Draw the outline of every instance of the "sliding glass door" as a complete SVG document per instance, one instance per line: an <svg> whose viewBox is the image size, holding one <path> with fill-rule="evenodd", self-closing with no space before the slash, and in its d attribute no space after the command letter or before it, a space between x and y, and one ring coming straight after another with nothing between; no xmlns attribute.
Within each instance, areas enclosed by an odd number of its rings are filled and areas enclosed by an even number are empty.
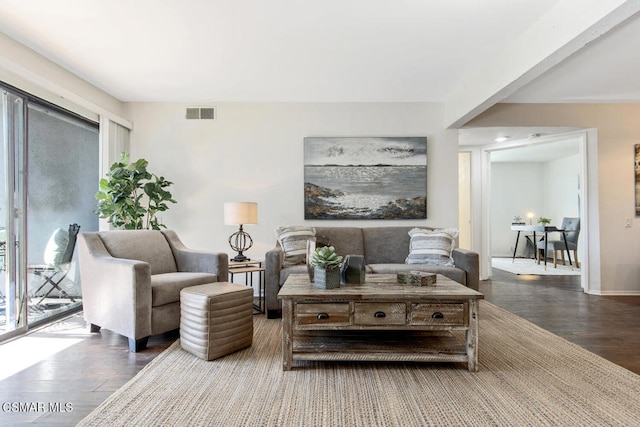
<svg viewBox="0 0 640 427"><path fill-rule="evenodd" d="M93 211L96 205L95 196L99 175L99 138L97 125L31 100L27 103L27 126L28 140L27 161L28 166L27 189L27 275L29 294L29 324L34 324L82 306L82 293L74 242L75 231L96 231L98 227L98 217Z"/></svg>
<svg viewBox="0 0 640 427"><path fill-rule="evenodd" d="M26 142L25 111L26 103L23 97L2 89L2 110L0 116L2 128L2 156L0 176L1 183L0 188L0 331L0 337L9 337L24 332L27 326L26 256L23 250L26 225L23 207L26 205Z"/></svg>
<svg viewBox="0 0 640 427"><path fill-rule="evenodd" d="M98 125L21 92L0 86L2 97L1 125L3 130L2 141L3 148L0 175L0 326L0 340L25 332L30 327L81 308L82 300L79 272L75 252L75 238L78 231L96 231L98 227L94 196L99 178L99 138Z"/></svg>
<svg viewBox="0 0 640 427"><path fill-rule="evenodd" d="M96 205L95 196L99 174L99 137L97 125L37 102L29 100L27 111L27 127L28 139L27 162L28 166L27 187L27 274L29 299L28 322L32 325L81 307L82 301L80 281L74 238L77 231L96 231L98 227L98 218L94 211Z"/></svg>

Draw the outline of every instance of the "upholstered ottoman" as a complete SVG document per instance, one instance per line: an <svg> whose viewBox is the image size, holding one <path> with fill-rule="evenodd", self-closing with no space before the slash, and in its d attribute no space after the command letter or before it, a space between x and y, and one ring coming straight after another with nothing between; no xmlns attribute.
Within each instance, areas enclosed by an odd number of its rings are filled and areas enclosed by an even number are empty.
<svg viewBox="0 0 640 427"><path fill-rule="evenodd" d="M180 335L181 345L183 349L205 360L212 360L252 345L253 329L253 288L242 285L224 282L218 282L184 288L180 293Z"/></svg>

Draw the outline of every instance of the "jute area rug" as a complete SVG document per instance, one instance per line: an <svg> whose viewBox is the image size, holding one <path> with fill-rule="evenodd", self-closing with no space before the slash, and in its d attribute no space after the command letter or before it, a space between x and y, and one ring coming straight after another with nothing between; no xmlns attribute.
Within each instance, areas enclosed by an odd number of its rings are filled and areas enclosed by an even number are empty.
<svg viewBox="0 0 640 427"><path fill-rule="evenodd" d="M640 377L483 300L480 311L480 371L469 373L463 364L296 362L293 371L282 372L281 321L255 317L254 343L252 347L211 362L201 360L182 350L178 341L150 363L136 376L84 419L79 426L440 426L596 426L637 425L640 419Z"/></svg>

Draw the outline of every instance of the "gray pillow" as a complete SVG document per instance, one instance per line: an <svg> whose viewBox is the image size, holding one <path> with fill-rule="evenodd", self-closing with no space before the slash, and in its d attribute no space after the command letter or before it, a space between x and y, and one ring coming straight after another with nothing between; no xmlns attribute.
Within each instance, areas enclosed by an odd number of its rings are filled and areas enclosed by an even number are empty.
<svg viewBox="0 0 640 427"><path fill-rule="evenodd" d="M283 267L286 267L299 264L304 264L306 260L307 241L315 236L315 228L306 226L284 226L276 228L276 237L284 253L283 263Z"/></svg>
<svg viewBox="0 0 640 427"><path fill-rule="evenodd" d="M455 246L455 240L459 233L456 228L430 230L415 228L409 231L410 239L410 252L408 256L405 260L406 264L424 264L444 266L455 266L451 254Z"/></svg>

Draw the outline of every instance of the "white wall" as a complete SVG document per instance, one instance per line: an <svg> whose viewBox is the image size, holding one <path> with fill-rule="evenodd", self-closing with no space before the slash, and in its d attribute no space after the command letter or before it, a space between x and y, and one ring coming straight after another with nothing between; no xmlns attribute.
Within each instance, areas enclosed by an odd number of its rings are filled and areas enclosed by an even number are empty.
<svg viewBox="0 0 640 427"><path fill-rule="evenodd" d="M97 122L100 115L108 117L124 125L129 123L121 117L125 107L120 101L75 75L0 32L0 80L55 104L70 110L89 119Z"/></svg>
<svg viewBox="0 0 640 427"><path fill-rule="evenodd" d="M617 293L623 294L633 291L640 295L640 218L635 217L634 158L634 145L640 141L640 133L635 137L625 137L622 129L618 137L608 140L605 147L600 146L599 152L599 165L601 172L599 177L600 217L602 239L605 240L601 246L602 272L603 288L612 288ZM630 218L631 228L625 228L625 219ZM627 116L637 124L640 111L632 118Z"/></svg>
<svg viewBox="0 0 640 427"><path fill-rule="evenodd" d="M564 217L580 217L579 206L580 164L579 154L565 157L548 162L543 165L544 187L544 195L543 208L544 216L552 219L552 225L560 226Z"/></svg>
<svg viewBox="0 0 640 427"><path fill-rule="evenodd" d="M185 108L192 105L173 103L133 103L128 105L128 117L135 123L131 135L131 159L143 157L150 161L150 171L164 176L175 183L172 190L177 203L161 217L168 227L176 230L187 245L194 248L231 252L227 240L236 228L223 225L223 203L229 201L258 201L259 224L244 227L254 240L254 246L246 255L260 259L275 243L274 229L280 225L292 224L373 226L382 225L424 225L442 227L458 227L457 163L458 159L457 132L443 128L443 108L441 104L409 103L211 103L217 110L216 120L185 120ZM426 136L428 148L427 220L413 221L305 221L303 210L303 138L308 136Z"/></svg>
<svg viewBox="0 0 640 427"><path fill-rule="evenodd" d="M491 226L491 255L495 257L512 256L515 243L516 233L512 231L510 227L514 217L518 215L528 223L527 213L532 212L537 216L533 220L534 226L537 217L545 216L543 207L544 203L544 186L541 179L544 164L535 162L499 162L491 164ZM523 253L525 246L524 237L519 243L518 255Z"/></svg>

